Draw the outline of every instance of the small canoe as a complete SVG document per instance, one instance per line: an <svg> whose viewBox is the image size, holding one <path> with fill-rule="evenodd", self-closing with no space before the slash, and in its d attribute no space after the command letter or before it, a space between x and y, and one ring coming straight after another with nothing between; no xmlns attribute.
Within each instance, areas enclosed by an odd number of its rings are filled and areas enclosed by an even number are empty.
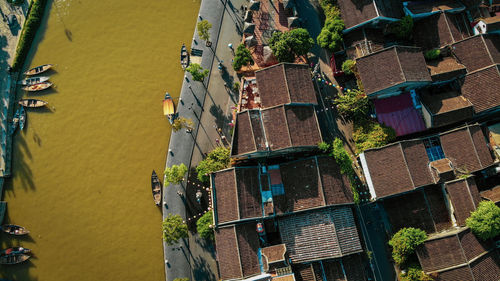
<svg viewBox="0 0 500 281"><path fill-rule="evenodd" d="M36 75L44 72L48 70L54 66L51 64L45 64L33 68L25 72L24 73L24 74L29 76L34 75Z"/></svg>
<svg viewBox="0 0 500 281"><path fill-rule="evenodd" d="M189 63L189 54L185 45L184 43L181 48L180 61L182 69L184 70L188 67Z"/></svg>
<svg viewBox="0 0 500 281"><path fill-rule="evenodd" d="M173 100L168 92L167 92L163 101L163 109L164 115L168 118L170 123L173 124L173 122L175 118L175 112Z"/></svg>
<svg viewBox="0 0 500 281"><path fill-rule="evenodd" d="M2 227L1 228L3 232L14 235L25 235L29 233L29 231L25 228L21 226L10 224L2 225Z"/></svg>
<svg viewBox="0 0 500 281"><path fill-rule="evenodd" d="M40 76L36 77L32 77L24 79L18 82L18 84L25 86L33 85L36 84L44 82L49 80L49 77L47 76Z"/></svg>
<svg viewBox="0 0 500 281"><path fill-rule="evenodd" d="M0 256L0 264L15 264L23 262L29 259L30 257L29 255L23 254L12 254L10 255Z"/></svg>
<svg viewBox="0 0 500 281"><path fill-rule="evenodd" d="M22 131L23 130L25 125L26 119L26 113L23 106L21 106L20 111L19 123L19 127Z"/></svg>
<svg viewBox="0 0 500 281"><path fill-rule="evenodd" d="M161 203L162 185L154 169L152 173L151 180L152 192L154 201L157 206L160 206Z"/></svg>
<svg viewBox="0 0 500 281"><path fill-rule="evenodd" d="M31 250L26 248L20 247L13 247L5 249L1 251L0 252L0 256L10 255L15 254L27 254L31 252Z"/></svg>
<svg viewBox="0 0 500 281"><path fill-rule="evenodd" d="M19 108L15 113L13 118L11 126L9 132L12 136L16 130L19 124L20 117L21 113L21 109Z"/></svg>
<svg viewBox="0 0 500 281"><path fill-rule="evenodd" d="M21 99L18 103L18 104L23 106L24 107L28 107L32 108L45 106L48 102L42 100L34 99Z"/></svg>
<svg viewBox="0 0 500 281"><path fill-rule="evenodd" d="M44 90L52 86L53 85L51 82L45 81L43 82L32 85L29 85L22 88L23 90L28 91L39 91Z"/></svg>

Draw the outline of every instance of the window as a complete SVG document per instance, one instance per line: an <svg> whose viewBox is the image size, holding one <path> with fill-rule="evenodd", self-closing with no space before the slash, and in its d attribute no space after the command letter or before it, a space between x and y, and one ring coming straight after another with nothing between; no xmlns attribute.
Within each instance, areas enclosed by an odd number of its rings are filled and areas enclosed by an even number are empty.
<svg viewBox="0 0 500 281"><path fill-rule="evenodd" d="M440 141L438 137L430 137L432 138L425 139L423 140L428 157L431 162L434 161L445 158L445 156L441 146Z"/></svg>

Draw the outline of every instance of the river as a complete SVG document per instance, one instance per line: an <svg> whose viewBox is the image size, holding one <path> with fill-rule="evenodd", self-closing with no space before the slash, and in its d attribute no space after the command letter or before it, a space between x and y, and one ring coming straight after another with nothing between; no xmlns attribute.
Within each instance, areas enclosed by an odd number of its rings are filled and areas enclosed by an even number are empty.
<svg viewBox="0 0 500 281"><path fill-rule="evenodd" d="M12 177L5 185L4 200L8 202L7 221L27 227L32 234L18 239L1 234L2 248L17 244L32 249L33 257L24 264L0 267L0 276L14 280L66 281L71 280L161 280L165 278L161 237L161 210L153 204L150 185L150 176L153 169L161 174L164 168L171 127L162 112L162 99L167 89L175 98L179 95L183 74L179 62L179 53L182 42L191 42L200 0L161 0L147 1L127 0L113 1L91 0L50 0L45 16L25 68L47 63L57 64L54 70L49 73L56 88L37 94L26 94L19 91L18 96L39 98L49 102L47 109L29 109L26 128L14 137Z"/></svg>

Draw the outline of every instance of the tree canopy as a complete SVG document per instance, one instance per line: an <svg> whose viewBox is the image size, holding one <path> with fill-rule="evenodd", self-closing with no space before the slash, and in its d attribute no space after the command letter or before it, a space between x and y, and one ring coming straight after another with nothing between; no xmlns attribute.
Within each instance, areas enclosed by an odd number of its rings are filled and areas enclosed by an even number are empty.
<svg viewBox="0 0 500 281"><path fill-rule="evenodd" d="M230 163L230 149L223 147L217 147L209 153L207 157L199 163L196 169L197 173L197 177L200 181L205 182L209 182L209 174L216 171L224 169L229 167Z"/></svg>
<svg viewBox="0 0 500 281"><path fill-rule="evenodd" d="M371 120L365 119L358 119L354 124L353 139L355 143L356 147L356 153L360 153L367 149L379 147L383 146L394 140L396 137L396 133L394 129L390 127Z"/></svg>
<svg viewBox="0 0 500 281"><path fill-rule="evenodd" d="M407 15L408 16L405 16L400 20L390 25L389 29L391 33L395 34L398 38L403 40L410 39L412 34L414 23L413 24L413 19L411 16Z"/></svg>
<svg viewBox="0 0 500 281"><path fill-rule="evenodd" d="M240 44L237 48L235 54L233 64L233 69L237 71L241 69L241 67L245 66L249 64L253 64L255 62L254 61L250 52L245 46L244 44Z"/></svg>
<svg viewBox="0 0 500 281"><path fill-rule="evenodd" d="M178 184L183 181L186 174L188 170L186 166L182 163L179 165L172 165L171 167L167 167L164 173L166 177L165 180L165 185L172 184Z"/></svg>
<svg viewBox="0 0 500 281"><path fill-rule="evenodd" d="M198 220L196 224L197 226L197 231L200 236L201 237L208 240L213 240L215 239L214 232L213 228L209 226L213 224L213 215L212 211L208 211L200 218Z"/></svg>
<svg viewBox="0 0 500 281"><path fill-rule="evenodd" d="M353 89L339 94L337 98L334 101L339 114L346 119L352 121L366 118L369 112L371 103L365 94L359 90Z"/></svg>
<svg viewBox="0 0 500 281"><path fill-rule="evenodd" d="M424 273L421 268L419 264L412 263L407 269L405 274L404 272L401 276L400 280L403 281L432 281L433 279L429 276Z"/></svg>
<svg viewBox="0 0 500 281"><path fill-rule="evenodd" d="M164 220L162 224L163 238L165 242L169 245L173 245L173 244L178 242L179 239L186 238L188 237L188 229L187 224L183 222L183 220L180 215L175 215L169 214Z"/></svg>
<svg viewBox="0 0 500 281"><path fill-rule="evenodd" d="M344 22L339 15L336 16L328 17L325 22L325 24L317 38L317 41L320 46L333 52L338 50L341 46L343 40L342 35L342 31L344 28Z"/></svg>
<svg viewBox="0 0 500 281"><path fill-rule="evenodd" d="M298 28L285 32L275 32L269 40L269 45L274 55L278 60L280 62L294 62L296 56L301 56L306 55L308 51L313 47L314 41L310 36L307 30L302 28Z"/></svg>
<svg viewBox="0 0 500 281"><path fill-rule="evenodd" d="M415 249L427 239L427 235L423 230L416 228L409 227L411 228L402 228L395 234L393 236L389 242L389 245L393 248L392 255L395 262L399 264L403 264L407 259L408 255L414 253Z"/></svg>
<svg viewBox="0 0 500 281"><path fill-rule="evenodd" d="M210 40L210 32L209 32L212 27L212 24L206 20L202 20L197 23L197 29L199 37L203 40L209 42Z"/></svg>
<svg viewBox="0 0 500 281"><path fill-rule="evenodd" d="M193 79L193 80L197 81L202 82L204 81L205 77L207 77L209 73L209 70L205 69L203 69L200 65L196 63L193 63L189 65L189 67L185 70L187 71L192 75Z"/></svg>
<svg viewBox="0 0 500 281"><path fill-rule="evenodd" d="M474 212L471 212L471 216L466 220L466 225L471 229L473 233L481 239L486 240L500 235L500 207L496 206L492 201L482 201Z"/></svg>
<svg viewBox="0 0 500 281"><path fill-rule="evenodd" d="M191 118L180 117L175 119L172 125L172 129L173 129L175 133L183 128L185 128L192 131L194 124Z"/></svg>

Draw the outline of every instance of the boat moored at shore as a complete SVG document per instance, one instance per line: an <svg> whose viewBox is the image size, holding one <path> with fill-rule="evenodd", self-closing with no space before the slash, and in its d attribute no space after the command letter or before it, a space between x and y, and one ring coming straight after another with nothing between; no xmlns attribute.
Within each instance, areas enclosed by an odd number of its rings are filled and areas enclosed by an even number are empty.
<svg viewBox="0 0 500 281"><path fill-rule="evenodd" d="M39 91L44 90L52 86L53 85L51 82L45 81L44 82L38 83L36 84L23 87L22 89L26 91Z"/></svg>
<svg viewBox="0 0 500 281"><path fill-rule="evenodd" d="M163 110L165 117L166 115L169 121L172 125L175 119L175 110L173 100L169 93L167 92L165 95L163 102Z"/></svg>
<svg viewBox="0 0 500 281"><path fill-rule="evenodd" d="M1 251L0 252L0 256L3 256L15 254L27 254L31 252L31 250L23 247L12 247L5 249Z"/></svg>
<svg viewBox="0 0 500 281"><path fill-rule="evenodd" d="M6 224L1 226L1 228L3 232L13 235L24 235L29 234L29 231L25 228L24 227L12 224Z"/></svg>
<svg viewBox="0 0 500 281"><path fill-rule="evenodd" d="M26 111L25 111L23 106L21 106L20 109L19 123L19 127L22 131L23 130L25 125L26 119Z"/></svg>
<svg viewBox="0 0 500 281"><path fill-rule="evenodd" d="M20 105L24 107L34 108L38 107L42 107L48 104L48 102L42 100L34 99L22 99L17 103Z"/></svg>
<svg viewBox="0 0 500 281"><path fill-rule="evenodd" d="M25 261L29 259L30 257L31 256L24 254L21 253L17 254L12 254L8 255L0 256L0 264L6 264L4 265L15 264L20 263Z"/></svg>
<svg viewBox="0 0 500 281"><path fill-rule="evenodd" d="M160 206L161 202L162 186L161 182L160 182L159 178L156 173L154 169L152 172L151 180L152 192L154 201L157 206Z"/></svg>
<svg viewBox="0 0 500 281"><path fill-rule="evenodd" d="M180 61L182 69L185 70L189 65L189 58L190 60L189 54L185 45L184 43L181 48Z"/></svg>
<svg viewBox="0 0 500 281"><path fill-rule="evenodd" d="M45 65L41 65L28 70L29 71L24 72L24 74L30 76L32 75L36 75L44 72L48 70L54 66L51 64L43 64Z"/></svg>
<svg viewBox="0 0 500 281"><path fill-rule="evenodd" d="M49 80L50 77L46 76L39 76L35 77L32 77L24 79L18 82L18 84L25 86L35 85L36 84L44 82Z"/></svg>

